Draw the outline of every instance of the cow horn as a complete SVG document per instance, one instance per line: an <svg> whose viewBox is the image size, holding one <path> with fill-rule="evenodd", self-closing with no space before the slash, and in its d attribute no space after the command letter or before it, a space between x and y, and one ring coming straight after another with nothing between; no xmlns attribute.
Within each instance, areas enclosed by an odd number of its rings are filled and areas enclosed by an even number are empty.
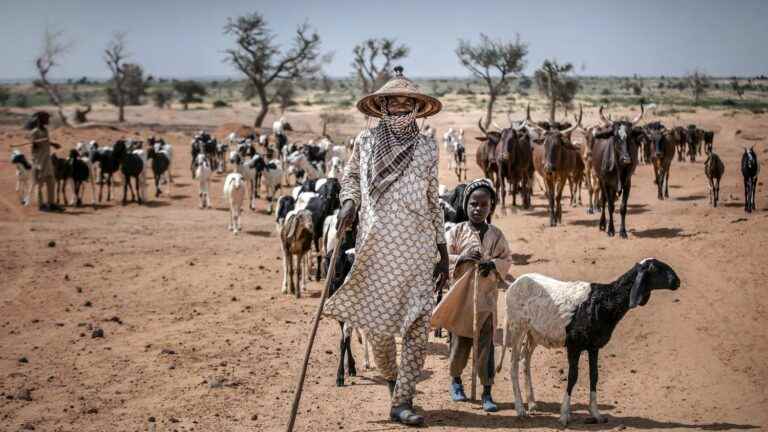
<svg viewBox="0 0 768 432"><path fill-rule="evenodd" d="M478 125L479 129L483 132L483 134L487 135L487 131L486 130L482 125L482 116L478 121Z"/></svg>
<svg viewBox="0 0 768 432"><path fill-rule="evenodd" d="M561 135L566 135L570 133L574 130L581 125L582 117L583 113L582 106L580 103L579 108L579 115L576 124L566 129L561 131Z"/></svg>
<svg viewBox="0 0 768 432"><path fill-rule="evenodd" d="M603 108L602 104L599 109L599 116L601 120L604 124L604 126L610 126L612 123L613 122L607 119L606 119L603 113L604 106Z"/></svg>
<svg viewBox="0 0 768 432"><path fill-rule="evenodd" d="M546 130L540 126L535 122L531 119L530 112L530 104L528 104L526 110L526 127L529 123L535 130L541 132Z"/></svg>
<svg viewBox="0 0 768 432"><path fill-rule="evenodd" d="M641 110L637 117L631 122L633 126L640 122L644 114L644 108L642 102L640 105Z"/></svg>
<svg viewBox="0 0 768 432"><path fill-rule="evenodd" d="M517 127L512 124L512 128L516 131L519 131L523 129L527 126L528 122L527 118L526 120L521 121Z"/></svg>

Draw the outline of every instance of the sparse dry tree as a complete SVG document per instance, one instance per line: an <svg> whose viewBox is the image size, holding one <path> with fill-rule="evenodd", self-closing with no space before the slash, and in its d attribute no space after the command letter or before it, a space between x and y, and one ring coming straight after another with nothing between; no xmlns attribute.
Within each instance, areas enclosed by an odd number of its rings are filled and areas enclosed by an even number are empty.
<svg viewBox="0 0 768 432"><path fill-rule="evenodd" d="M528 52L528 45L521 41L518 34L514 41L494 40L481 32L479 44L475 45L468 41L459 39L459 44L455 52L461 64L466 68L476 77L484 81L488 88L489 98L487 104L487 110L484 127L489 127L492 121L493 109L496 99L507 92L510 82L516 78L525 66L524 59Z"/></svg>
<svg viewBox="0 0 768 432"><path fill-rule="evenodd" d="M695 70L687 75L685 78L685 81L692 94L694 98L695 104L699 104L701 98L706 92L710 81L708 76L699 70Z"/></svg>
<svg viewBox="0 0 768 432"><path fill-rule="evenodd" d="M356 75L361 82L363 94L369 94L375 91L390 79L393 62L407 57L410 48L403 44L398 45L395 39L383 38L369 38L353 48L354 59L352 65L355 70Z"/></svg>
<svg viewBox="0 0 768 432"><path fill-rule="evenodd" d="M61 57L67 53L71 48L71 44L63 41L63 31L53 31L46 28L43 39L43 45L40 53L35 59L35 65L38 72L39 78L34 82L35 86L39 87L46 91L51 103L56 106L59 117L64 125L70 125L63 111L63 103L58 86L50 81L48 76L51 70L60 64Z"/></svg>
<svg viewBox="0 0 768 432"><path fill-rule="evenodd" d="M293 80L311 77L320 71L322 62L330 60L327 56L323 58L320 53L320 37L316 32L312 32L306 23L298 26L292 46L283 52L274 41L274 36L262 15L256 12L251 14L229 19L224 28L224 34L235 37L236 48L226 50L226 61L234 66L248 78L261 104L260 110L254 122L254 127L260 128L269 110L269 106L278 99L277 93L269 94L268 88L282 80Z"/></svg>
<svg viewBox="0 0 768 432"><path fill-rule="evenodd" d="M125 60L129 57L125 45L126 33L122 32L114 32L112 38L106 46L104 59L112 74L112 90L113 102L118 108L118 122L124 122L124 108L126 104L126 90L125 86L126 80Z"/></svg>
<svg viewBox="0 0 768 432"><path fill-rule="evenodd" d="M540 68L536 70L534 76L540 93L548 99L550 106L550 122L554 122L557 104L562 104L567 113L567 109L571 106L572 102L580 87L577 79L569 75L573 71L574 67L571 63L567 63L560 65L556 60L545 60Z"/></svg>
<svg viewBox="0 0 768 432"><path fill-rule="evenodd" d="M730 85L732 89L737 95L742 100L745 90L744 86L742 86L737 78L732 78Z"/></svg>

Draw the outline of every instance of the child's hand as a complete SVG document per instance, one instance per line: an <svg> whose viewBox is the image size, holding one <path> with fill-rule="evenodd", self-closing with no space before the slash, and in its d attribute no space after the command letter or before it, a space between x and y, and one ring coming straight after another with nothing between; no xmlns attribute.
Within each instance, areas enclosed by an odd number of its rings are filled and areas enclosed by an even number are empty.
<svg viewBox="0 0 768 432"><path fill-rule="evenodd" d="M495 270L495 263L492 261L488 260L484 260L479 263L478 266L481 276L486 277L489 275L491 271Z"/></svg>
<svg viewBox="0 0 768 432"><path fill-rule="evenodd" d="M457 261L457 265L466 262L475 262L480 261L482 257L480 251L476 250L472 250L474 251L467 252L466 254L462 254L458 259Z"/></svg>

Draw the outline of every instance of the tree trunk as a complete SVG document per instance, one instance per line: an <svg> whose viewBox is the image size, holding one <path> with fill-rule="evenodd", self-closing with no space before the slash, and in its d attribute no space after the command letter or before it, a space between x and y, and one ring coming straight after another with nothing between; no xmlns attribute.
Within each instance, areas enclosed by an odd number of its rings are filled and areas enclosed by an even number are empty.
<svg viewBox="0 0 768 432"><path fill-rule="evenodd" d="M60 119L64 126L69 126L69 123L64 113L61 99L56 88L43 77L41 80L43 86L49 97L51 101L57 108L57 112Z"/></svg>
<svg viewBox="0 0 768 432"><path fill-rule="evenodd" d="M123 122L125 121L124 114L124 104L121 100L121 102L118 108L118 122L122 123Z"/></svg>
<svg viewBox="0 0 768 432"><path fill-rule="evenodd" d="M489 95L489 100L487 106L486 118L485 122L484 127L487 131L492 121L493 107L497 97L494 91L491 91Z"/></svg>
<svg viewBox="0 0 768 432"><path fill-rule="evenodd" d="M549 120L551 124L555 121L556 109L556 102L554 96L550 96L550 118Z"/></svg>
<svg viewBox="0 0 768 432"><path fill-rule="evenodd" d="M269 108L269 104L266 93L266 90L264 86L258 83L254 83L258 94L261 105L260 110L254 122L254 128L261 128L263 122L265 118L268 113Z"/></svg>

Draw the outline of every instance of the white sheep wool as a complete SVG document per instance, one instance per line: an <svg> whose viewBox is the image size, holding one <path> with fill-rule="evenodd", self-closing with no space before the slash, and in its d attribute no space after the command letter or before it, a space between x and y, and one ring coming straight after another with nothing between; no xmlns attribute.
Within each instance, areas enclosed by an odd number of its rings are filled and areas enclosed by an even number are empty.
<svg viewBox="0 0 768 432"><path fill-rule="evenodd" d="M581 281L562 281L535 273L523 274L515 280L506 291L507 322L522 322L527 323L528 329L533 336L536 344L551 348L565 346L566 328L571 321L577 307L587 299L591 291L591 283Z"/></svg>

